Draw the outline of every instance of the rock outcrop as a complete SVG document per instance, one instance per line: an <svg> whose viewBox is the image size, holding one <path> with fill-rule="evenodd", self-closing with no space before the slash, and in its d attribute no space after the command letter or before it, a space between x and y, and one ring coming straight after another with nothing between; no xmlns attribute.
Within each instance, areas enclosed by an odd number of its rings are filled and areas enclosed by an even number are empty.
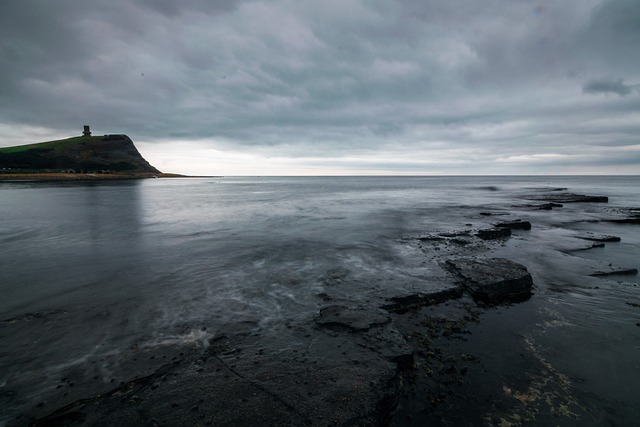
<svg viewBox="0 0 640 427"><path fill-rule="evenodd" d="M493 229L484 229L478 230L477 235L480 238L484 240L489 240L504 239L510 237L512 233L510 228L495 228Z"/></svg>
<svg viewBox="0 0 640 427"><path fill-rule="evenodd" d="M617 236L600 234L588 233L585 234L577 237L581 239L586 240L598 242L620 242L621 238Z"/></svg>
<svg viewBox="0 0 640 427"><path fill-rule="evenodd" d="M638 275L638 269L634 268L625 268L611 267L610 270L604 271L596 271L590 274L590 276L599 277L611 276L616 275Z"/></svg>
<svg viewBox="0 0 640 427"><path fill-rule="evenodd" d="M608 203L608 197L604 196L595 196L585 195L570 193L554 193L552 194L533 195L525 197L528 199L544 201L556 203L576 203L580 202L603 203Z"/></svg>
<svg viewBox="0 0 640 427"><path fill-rule="evenodd" d="M382 308L395 313L404 313L410 310L418 309L418 308L437 304L462 297L463 291L461 287L452 287L452 288L430 293L419 293L402 296L393 297L389 299L390 303L382 306Z"/></svg>
<svg viewBox="0 0 640 427"><path fill-rule="evenodd" d="M387 313L381 311L358 309L337 305L321 308L319 317L316 322L321 326L333 328L344 328L358 331L367 330L375 326L379 326L389 322L390 319Z"/></svg>
<svg viewBox="0 0 640 427"><path fill-rule="evenodd" d="M503 222L496 224L496 227L503 228L507 228L513 230L515 229L520 230L530 230L532 227L530 222L528 221L523 221L518 219L518 220L513 221Z"/></svg>
<svg viewBox="0 0 640 427"><path fill-rule="evenodd" d="M531 275L523 265L514 262L503 258L460 258L446 261L445 266L448 270L458 277L462 285L471 295L475 301L492 305L502 303L521 302L531 297L531 290L533 283Z"/></svg>

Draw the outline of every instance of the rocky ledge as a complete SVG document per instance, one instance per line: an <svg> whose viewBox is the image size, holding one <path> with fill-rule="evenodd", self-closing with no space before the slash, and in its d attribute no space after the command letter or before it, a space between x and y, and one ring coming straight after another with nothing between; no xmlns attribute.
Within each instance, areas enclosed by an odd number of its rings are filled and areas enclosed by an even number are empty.
<svg viewBox="0 0 640 427"><path fill-rule="evenodd" d="M461 258L463 259L448 260L445 264L446 268L459 278L463 286L471 295L476 302L490 304L496 304L508 302L522 302L530 297L533 284L533 279L525 266L503 258Z"/></svg>
<svg viewBox="0 0 640 427"><path fill-rule="evenodd" d="M548 194L532 195L524 197L531 200L536 200L562 204L563 203L608 203L608 196L597 196L568 193L546 193ZM549 207L556 207L553 205L549 205Z"/></svg>

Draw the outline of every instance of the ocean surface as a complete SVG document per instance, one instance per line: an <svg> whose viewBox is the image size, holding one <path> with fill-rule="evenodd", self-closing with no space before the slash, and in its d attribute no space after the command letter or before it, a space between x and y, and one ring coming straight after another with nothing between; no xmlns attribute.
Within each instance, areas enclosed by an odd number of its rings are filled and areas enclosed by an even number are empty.
<svg viewBox="0 0 640 427"><path fill-rule="evenodd" d="M637 275L597 279L586 274L581 260L640 268L640 226L595 222L618 207L640 207L640 177L223 177L104 182L0 182L0 395L5 408L0 408L0 425L54 391L64 371L89 364L98 366L98 380L107 383L118 377L119 361L129 349L188 343L204 345L217 332L240 325L256 335L314 318L323 303L322 294L377 306L390 296L417 289L428 290L431 283L420 254L404 242L426 234L486 227L497 220L480 212L504 212L532 222L534 229L496 249L497 253L527 266L534 277L535 294L527 304L539 313L544 325L531 332L540 353L587 395L594 395L621 425L630 421L640 403L640 294ZM513 215L513 205L536 203L522 197L562 188L574 193L609 196L609 204L575 203L552 211L522 210ZM577 245L574 235L589 231L617 235L623 240L603 248L569 254L560 250Z"/></svg>

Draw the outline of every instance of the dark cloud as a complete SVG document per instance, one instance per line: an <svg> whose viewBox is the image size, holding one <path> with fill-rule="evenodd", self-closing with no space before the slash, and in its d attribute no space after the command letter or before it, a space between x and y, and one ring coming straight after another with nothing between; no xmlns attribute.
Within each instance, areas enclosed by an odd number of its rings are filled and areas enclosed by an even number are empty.
<svg viewBox="0 0 640 427"><path fill-rule="evenodd" d="M623 79L595 79L593 80L587 81L583 87L583 92L588 93L594 94L603 93L614 93L623 96L627 95L632 92L633 86L624 84Z"/></svg>
<svg viewBox="0 0 640 427"><path fill-rule="evenodd" d="M187 14L196 12L203 13L226 13L233 10L246 0L183 0L179 1L167 0L134 0L134 3L171 18L187 13Z"/></svg>
<svg viewBox="0 0 640 427"><path fill-rule="evenodd" d="M580 0L552 1L468 0L318 1L271 0L219 1L115 0L103 3L76 0L0 2L0 136L3 144L30 129L48 129L53 138L89 122L99 132L127 132L152 150L167 141L199 141L200 147L272 157L300 159L310 156L338 159L359 156L377 157L362 164L397 169L403 164L413 171L424 158L448 171L467 161L491 164L497 151L508 157L550 162L560 137L569 150L585 151L596 145L625 146L637 130L637 96L586 97L580 92L628 95L640 77L639 3L635 0ZM586 136L584 123L597 123ZM621 78L596 79L592 76L625 76Z"/></svg>

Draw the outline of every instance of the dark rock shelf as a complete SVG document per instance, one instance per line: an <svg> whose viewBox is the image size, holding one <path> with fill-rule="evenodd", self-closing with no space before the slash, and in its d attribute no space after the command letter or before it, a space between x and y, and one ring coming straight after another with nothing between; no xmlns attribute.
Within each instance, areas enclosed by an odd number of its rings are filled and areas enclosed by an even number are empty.
<svg viewBox="0 0 640 427"><path fill-rule="evenodd" d="M503 222L496 224L496 227L503 228L507 228L513 230L531 230L532 226L530 222L528 221L523 221L518 219L518 220L513 221Z"/></svg>
<svg viewBox="0 0 640 427"><path fill-rule="evenodd" d="M580 203L584 202L597 203L608 203L608 197L604 196L595 196L585 195L570 193L555 193L553 194L532 195L526 196L527 199L544 201L556 203Z"/></svg>
<svg viewBox="0 0 640 427"><path fill-rule="evenodd" d="M590 233L588 233L584 235L578 236L577 237L581 239L586 240L598 242L620 242L621 238L617 236L598 234Z"/></svg>
<svg viewBox="0 0 640 427"><path fill-rule="evenodd" d="M511 229L507 228L495 228L493 229L483 229L478 231L477 234L478 237L484 240L492 240L509 238L512 234Z"/></svg>
<svg viewBox="0 0 640 427"><path fill-rule="evenodd" d="M475 301L493 305L501 303L521 302L531 297L531 290L533 283L532 278L525 266L503 258L463 258L446 261L445 267L460 279L465 289L469 291Z"/></svg>

